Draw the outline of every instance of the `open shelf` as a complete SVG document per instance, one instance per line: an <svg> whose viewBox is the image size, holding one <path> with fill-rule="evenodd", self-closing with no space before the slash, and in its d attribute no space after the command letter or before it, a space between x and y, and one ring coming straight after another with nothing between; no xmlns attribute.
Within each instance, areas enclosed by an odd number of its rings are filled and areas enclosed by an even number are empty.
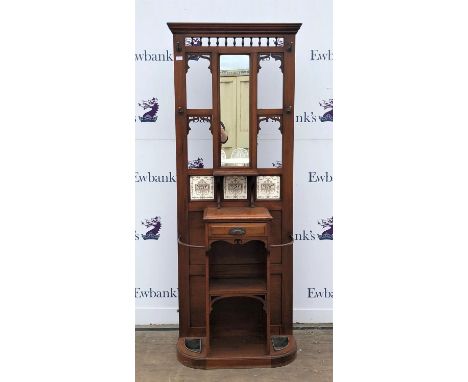
<svg viewBox="0 0 468 382"><path fill-rule="evenodd" d="M267 291L266 280L263 278L222 278L218 279L210 279L210 287L209 291L211 295L217 295L219 296L227 294L265 294Z"/></svg>
<svg viewBox="0 0 468 382"><path fill-rule="evenodd" d="M267 340L266 329L266 314L263 308L263 303L256 298L241 296L223 298L213 303L210 318L210 349L209 351L212 356L242 356L242 354L250 356L258 356L267 354L270 345Z"/></svg>

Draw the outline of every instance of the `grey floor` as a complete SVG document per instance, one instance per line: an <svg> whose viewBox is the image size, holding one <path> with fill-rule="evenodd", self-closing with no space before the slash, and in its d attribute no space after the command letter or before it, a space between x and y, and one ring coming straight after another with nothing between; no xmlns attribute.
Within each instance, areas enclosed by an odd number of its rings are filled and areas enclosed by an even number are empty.
<svg viewBox="0 0 468 382"><path fill-rule="evenodd" d="M259 369L232 369L210 370L199 370L185 367L178 362L176 358L175 346L178 336L178 331L174 330L168 331L156 331L152 330L136 331L136 382L202 382L242 382L255 380L256 382L267 381L273 382L277 381L288 382L298 381L305 382L311 381L318 382L332 381L332 340L333 336L331 328L306 329L295 330L294 333L298 346L297 358L289 365L277 368Z"/></svg>

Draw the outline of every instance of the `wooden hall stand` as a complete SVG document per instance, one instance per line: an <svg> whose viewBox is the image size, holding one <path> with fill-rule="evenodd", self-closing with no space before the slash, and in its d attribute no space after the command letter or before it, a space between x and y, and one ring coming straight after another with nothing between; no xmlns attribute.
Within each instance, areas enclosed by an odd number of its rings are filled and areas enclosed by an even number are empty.
<svg viewBox="0 0 468 382"><path fill-rule="evenodd" d="M234 368L282 366L294 360L297 348L292 332L293 249L292 244L293 201L294 73L295 35L302 24L229 24L207 23L168 23L174 39L174 65L178 219L179 336L177 344L177 355L180 362L193 368ZM240 151L248 154L248 158L238 161L226 159L226 153ZM280 79L279 86L270 87L269 70ZM269 93L279 92L279 102L275 101L264 89ZM193 88L198 89L200 97L193 97ZM271 164L271 155L282 159Z"/></svg>

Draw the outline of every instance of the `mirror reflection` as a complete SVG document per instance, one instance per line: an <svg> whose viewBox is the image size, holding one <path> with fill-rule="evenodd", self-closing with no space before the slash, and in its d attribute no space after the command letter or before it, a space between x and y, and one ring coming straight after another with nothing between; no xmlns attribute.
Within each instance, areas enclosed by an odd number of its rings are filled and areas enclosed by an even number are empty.
<svg viewBox="0 0 468 382"><path fill-rule="evenodd" d="M220 55L220 110L221 124L220 128L221 132L221 166L249 166L249 94L250 88L249 80L250 68L249 55Z"/></svg>

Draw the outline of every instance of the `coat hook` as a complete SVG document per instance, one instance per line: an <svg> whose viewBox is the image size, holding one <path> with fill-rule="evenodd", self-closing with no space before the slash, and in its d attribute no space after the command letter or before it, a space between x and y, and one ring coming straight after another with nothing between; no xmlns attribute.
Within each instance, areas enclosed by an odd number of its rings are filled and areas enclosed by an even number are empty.
<svg viewBox="0 0 468 382"><path fill-rule="evenodd" d="M185 110L183 107L178 107L178 113L180 114L184 114Z"/></svg>
<svg viewBox="0 0 468 382"><path fill-rule="evenodd" d="M292 52L293 48L293 44L295 44L291 41L289 44L288 49L287 47L287 51Z"/></svg>
<svg viewBox="0 0 468 382"><path fill-rule="evenodd" d="M182 50L180 46L180 42L178 41L177 40L176 47L177 52L181 52Z"/></svg>
<svg viewBox="0 0 468 382"><path fill-rule="evenodd" d="M292 106L287 106L285 109L286 114L290 114L292 110Z"/></svg>

